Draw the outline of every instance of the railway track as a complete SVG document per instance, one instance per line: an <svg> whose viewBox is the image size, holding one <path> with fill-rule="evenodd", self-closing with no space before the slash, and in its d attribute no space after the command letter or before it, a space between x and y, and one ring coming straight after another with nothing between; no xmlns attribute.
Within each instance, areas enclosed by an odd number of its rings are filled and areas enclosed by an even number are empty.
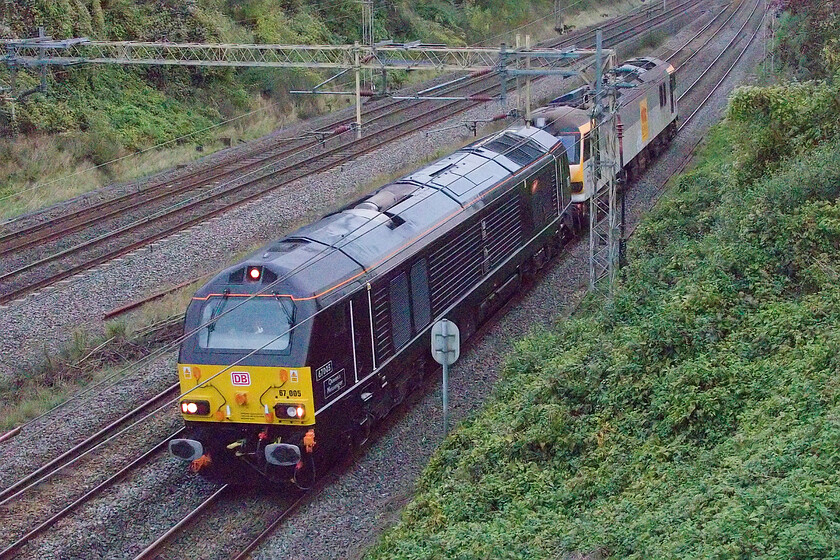
<svg viewBox="0 0 840 560"><path fill-rule="evenodd" d="M179 185L159 185L108 204L104 203L72 217L55 219L54 224L29 227L0 237L0 254L5 255L6 269L0 272L0 304L4 303L88 269L258 198L297 179L332 168L428 126L441 122L475 105L475 101L454 101L435 106L435 111L428 110L430 102L399 103L391 101L368 111L369 134L361 140L348 140L330 148L313 141L294 141L292 146L272 149L264 156L250 158L188 177ZM688 0L663 12L646 10L611 28L604 37L607 45L619 42L645 28L663 23L681 12L696 0ZM496 79L476 75L445 87L439 94L476 96L485 99L494 95L500 87ZM149 213L154 204L163 204L162 208ZM551 46L564 46L568 39ZM51 240L61 240L50 245Z"/></svg>
<svg viewBox="0 0 840 560"><path fill-rule="evenodd" d="M109 483L111 484L124 477L128 470L134 463L132 463L110 477L99 486L89 491L64 508L58 515L45 521L40 522L39 526L25 534L24 538L20 539L14 543L14 550L18 550L26 542L40 534L44 530L69 513L83 503L98 494L107 487ZM26 481L16 483L15 488L9 487L0 494L0 505L4 505L17 497L30 488L29 486L26 486ZM189 520L185 519L185 520L172 528L172 534L164 538L155 548L158 548L184 528L189 525L190 521L196 517L197 513ZM261 538L270 533L273 528L289 515L292 509L287 510L278 514L277 522L263 532L266 534L259 537ZM160 447L164 445L168 438L138 458L138 461L145 457L147 461L151 453L152 454L159 452ZM690 88L683 92L682 97L686 96L700 81L698 78ZM3 550L0 554L0 558L6 558L8 554L12 554L14 551ZM701 74L704 76L708 74L712 66L710 66ZM33 474L32 476L27 478L29 482L38 476L38 474ZM732 65L728 71L727 69L727 74L738 60L740 60L740 55L737 60ZM221 492L217 498L224 497L225 492ZM737 41L733 40L727 47L727 48L733 45ZM722 55L716 58L715 63L721 59ZM754 14L757 8L754 8L750 16ZM47 478L51 475L46 474L43 478ZM673 58L678 53L675 53L670 57ZM718 84L717 88L723 80L723 77ZM686 48L689 43L687 43L682 48ZM723 29L725 23L719 28ZM705 98L707 99L712 95L710 94ZM746 46L741 54L746 51ZM52 471L57 471L58 467ZM89 443L89 446L95 444ZM39 481L34 484L41 483ZM720 16L719 13L716 18ZM754 33L753 38L754 40L755 34ZM743 30L744 26L740 29ZM746 27L746 21L744 25ZM688 61L684 61L683 64Z"/></svg>
<svg viewBox="0 0 840 560"><path fill-rule="evenodd" d="M138 201L138 193L130 193L98 202L84 208L51 218L47 223L26 224L26 217L12 219L0 224L0 257L41 242L54 240L104 219L117 215L121 212L139 207L157 197L162 190L171 193L181 191L182 186L189 188L207 184L245 172L277 159L323 143L323 138L344 133L354 122L354 116L327 115L318 120L325 121L313 130L310 138L300 137L282 138L274 140L267 150L261 146L246 150L224 160L208 169L197 169L173 179L157 180L142 188L143 199ZM383 102L366 103L362 110L363 122L375 121L395 109L402 111L413 103L387 99ZM615 30L637 24L644 17L650 17L651 8L638 8L625 19L610 24ZM553 46L568 46L592 31L582 30L569 34ZM439 85L418 91L417 95L427 94L443 87ZM468 75L457 80L469 79Z"/></svg>
<svg viewBox="0 0 840 560"><path fill-rule="evenodd" d="M183 427L167 437L109 477L92 488L47 518L40 522L27 532L17 538L10 544L0 551L0 560L5 560L12 557L29 542L48 531L51 527L81 506L112 487L120 481L127 477L131 471L147 463L154 457L163 453L169 440L181 434Z"/></svg>

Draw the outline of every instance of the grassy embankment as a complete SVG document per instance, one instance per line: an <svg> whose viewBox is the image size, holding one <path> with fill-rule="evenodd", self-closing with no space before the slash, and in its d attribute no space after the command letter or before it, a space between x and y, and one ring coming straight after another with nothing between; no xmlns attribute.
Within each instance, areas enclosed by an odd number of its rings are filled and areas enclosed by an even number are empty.
<svg viewBox="0 0 840 560"><path fill-rule="evenodd" d="M522 340L509 358L501 380L484 409L458 427L432 459L398 525L387 532L368 558L748 558L823 558L840 556L840 223L840 123L835 119L840 97L839 85L808 83L739 90L731 102L727 121L713 131L695 170L681 177L640 226L629 245L629 261L612 304L587 303L568 321Z"/></svg>
<svg viewBox="0 0 840 560"><path fill-rule="evenodd" d="M287 90L311 87L325 77L312 71L257 69L187 69L167 67L130 68L98 67L60 69L50 74L48 94L33 93L16 105L16 122L11 123L9 104L0 104L0 125L7 138L0 141L0 197L3 201L0 218L8 218L113 182L131 179L190 160L223 147L222 138L235 142L261 136L298 118L347 106L350 97L292 97ZM193 2L124 0L29 0L0 7L7 28L0 31L5 36L29 36L42 24L53 37L87 36L95 39L116 40L305 44L342 44L360 40L360 3L350 0L318 2L255 0L197 0ZM538 22L518 31L540 39L554 35L551 1L477 0L455 4L449 0L406 1L376 6L375 37L465 45L493 37L493 45L504 39L496 35L540 18ZM574 5L578 25L601 17L600 12L614 13L638 4L638 0L605 1L589 0ZM37 76L21 71L17 80L19 92L36 87ZM410 79L427 79L427 75L390 74L393 88ZM0 80L8 82L8 72L1 69ZM8 138L14 128L21 134L15 139ZM605 6L591 12L589 6ZM167 142L161 149L148 149Z"/></svg>

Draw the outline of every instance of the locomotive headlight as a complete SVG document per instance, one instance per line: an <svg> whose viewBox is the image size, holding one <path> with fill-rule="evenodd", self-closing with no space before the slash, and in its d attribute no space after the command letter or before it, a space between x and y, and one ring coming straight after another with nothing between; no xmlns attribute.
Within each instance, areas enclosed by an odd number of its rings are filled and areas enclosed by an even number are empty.
<svg viewBox="0 0 840 560"><path fill-rule="evenodd" d="M248 267L247 272L248 279L252 281L257 281L260 279L262 271L261 272L261 267Z"/></svg>
<svg viewBox="0 0 840 560"><path fill-rule="evenodd" d="M301 419L306 415L305 407L303 404L289 403L278 403L275 407L275 415L280 419L286 418L287 419Z"/></svg>
<svg viewBox="0 0 840 560"><path fill-rule="evenodd" d="M197 401L190 401L186 400L181 402L180 405L181 413L189 415L208 415L210 412L210 406L209 401L205 401L201 400Z"/></svg>

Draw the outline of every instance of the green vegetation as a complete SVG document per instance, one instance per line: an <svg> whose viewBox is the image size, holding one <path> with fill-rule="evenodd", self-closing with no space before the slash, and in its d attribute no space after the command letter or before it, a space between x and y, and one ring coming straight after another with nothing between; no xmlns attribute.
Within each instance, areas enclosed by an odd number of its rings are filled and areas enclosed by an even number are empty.
<svg viewBox="0 0 840 560"><path fill-rule="evenodd" d="M780 12L780 20L775 49L780 59L790 73L799 79L816 79L835 76L840 69L840 4L835 0L773 0L770 6Z"/></svg>
<svg viewBox="0 0 840 560"><path fill-rule="evenodd" d="M823 558L840 556L840 291L840 132L831 108L840 97L836 83L813 83L742 89L733 96L727 120L712 132L697 167L678 181L643 222L629 244L629 262L612 303L605 305L588 299L572 319L522 340L507 362L502 378L484 409L458 427L432 459L398 525L369 553L369 558L619 558Z"/></svg>
<svg viewBox="0 0 840 560"><path fill-rule="evenodd" d="M0 199L4 200L0 218L18 214L114 181L130 179L191 159L227 144L259 136L295 118L343 107L351 101L347 98L293 97L288 92L291 87L305 89L323 80L321 73L303 70L111 67L101 66L50 71L47 93L34 92L15 104L14 120L10 103L0 102L0 131L7 139L0 140ZM0 5L0 34L21 37L35 35L39 26L55 38L82 36L105 40L311 44L346 43L361 39L361 4L353 0L318 2L259 0L24 0ZM375 36L400 41L418 40L456 45L472 44L492 36L494 45L503 39L494 36L534 20L541 20L526 30L537 38L552 34L551 1L523 2L512 0L432 0L402 0L392 3L375 2ZM19 71L16 78L17 93L34 91L40 79L33 72ZM587 0L574 6L578 11L607 1ZM135 157L136 153L179 138L178 142ZM390 75L393 87L409 77L404 73ZM0 69L0 82L8 84L11 78L6 68ZM627 9L637 0L616 3ZM220 127L210 128L233 119L239 119ZM46 183L48 187L28 188Z"/></svg>

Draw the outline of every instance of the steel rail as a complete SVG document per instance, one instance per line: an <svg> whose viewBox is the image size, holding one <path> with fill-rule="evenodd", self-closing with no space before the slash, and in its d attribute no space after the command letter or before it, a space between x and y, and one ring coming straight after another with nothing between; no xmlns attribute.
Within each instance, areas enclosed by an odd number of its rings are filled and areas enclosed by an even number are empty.
<svg viewBox="0 0 840 560"><path fill-rule="evenodd" d="M760 23L734 62L732 63L723 76L695 109L681 124L678 130L682 130L708 101L729 75L744 55L755 39L767 14L763 14ZM762 0L758 0L756 4L756 9L761 1Z"/></svg>
<svg viewBox="0 0 840 560"><path fill-rule="evenodd" d="M297 509L302 502L309 494L305 493L297 498L289 507L285 509L258 535L241 551L235 556L233 560L243 560L273 532L287 517Z"/></svg>
<svg viewBox="0 0 840 560"><path fill-rule="evenodd" d="M210 169L199 169L169 180L162 180L142 189L139 193L145 196L141 202L134 202L139 197L137 192L127 193L118 197L100 202L71 213L56 217L46 224L37 224L0 234L0 256L32 245L42 241L52 240L117 214L146 204L157 199L157 195L149 200L148 195L163 189L169 190L173 184L186 183L194 186L212 181L252 167L279 154L265 156L266 148L258 147L237 155L238 161L223 161ZM354 122L355 116L332 118L326 117L327 123L310 132L316 134L330 134L340 127ZM363 117L367 117L364 121L369 124L372 115L385 112L395 105L405 108L411 104L392 101L389 103L363 107ZM274 145L278 145L286 141L304 141L300 144L280 153L294 153L321 143L321 140L291 137L273 140ZM441 84L420 91L425 92L453 85L455 81L461 81L474 77L467 75L445 84ZM564 45L572 45L575 37L565 37L551 46L555 48ZM67 222L72 223L61 229L55 227ZM583 29L578 35L582 36L592 31ZM14 219L0 225L0 227L14 223ZM626 22L610 22L618 27ZM639 17L646 14L637 14L631 17ZM257 161L249 162L256 155ZM269 154L277 148L269 148ZM21 242L14 242L25 236Z"/></svg>
<svg viewBox="0 0 840 560"><path fill-rule="evenodd" d="M276 520L264 531L263 532L257 540L253 545L253 547L251 547L242 552L237 558L243 558L245 554L246 554L256 546L258 545L261 540L271 532L284 518L288 516L288 515L291 511L291 507L290 509L280 514ZM177 526L175 527L179 527L184 525L194 516L192 513L190 517L189 515L188 518L184 520ZM749 45L749 42L747 46L744 50L733 65L734 68L734 64L737 64L737 60L740 60L741 57L746 50L746 49ZM730 69L726 74L719 84L722 83L723 79L731 72L731 67ZM750 40L750 44L751 43L757 33L757 30L753 35L752 39ZM298 502L303 498L301 497L292 506L292 507L296 506ZM4 550L1 554L0 552L0 558L3 558L2 554L6 554ZM222 489L223 491L224 487L218 491L217 490L217 495ZM705 98L708 99L711 95L711 94ZM146 551L151 551L151 546L148 550ZM194 512L194 514L197 514L199 512ZM705 102L707 100L704 100L704 104ZM692 113L692 117L693 115L695 113ZM141 557L143 557L141 552ZM681 131L682 127L680 127ZM159 446L162 444L158 444Z"/></svg>
<svg viewBox="0 0 840 560"><path fill-rule="evenodd" d="M746 53L760 30L766 16L766 11L762 16L762 18L746 44L736 58L729 66L725 73L685 121L682 122L678 129L678 133L684 130L690 120L702 109L712 96L720 87ZM669 180L673 177L683 172L693 158L697 148L705 138L701 136L691 146L688 152L682 159L676 170L672 173L661 183L657 189L657 193L653 200L654 204L664 193ZM632 236L638 227L639 223L637 223L630 230L627 235L628 238ZM747 21L751 19L755 11L754 9ZM704 74L708 72L712 66L709 66L704 72ZM683 95L689 94L690 89L685 91ZM727 48L731 47L731 41ZM757 6L761 0L755 5ZM721 57L717 57L716 61ZM696 85L697 81L692 86Z"/></svg>
<svg viewBox="0 0 840 560"><path fill-rule="evenodd" d="M56 217L49 224L37 224L8 233L0 236L0 256L12 251L38 242L55 238L77 230L75 224L55 233L43 232L45 225L49 227L73 219L77 220L83 216L94 216L78 226L87 225L111 216L112 212L107 211L107 207L116 203L130 202L137 198L138 193L128 193L116 198L101 202L72 213ZM234 162L220 162L215 168L193 171L183 176L164 181L143 189L140 194L146 195L176 183L197 177L202 180L189 182L194 185L211 181L248 168L277 155L264 156L265 148L255 148L242 154L238 154L238 158L255 159L251 156L258 155L257 161L238 165ZM399 107L397 112L403 111L415 105L393 101L387 104L363 108L363 117L386 111L395 105ZM340 117L312 132L326 134L333 132L337 127L355 122L353 117ZM553 48L573 44L576 39L593 33L590 28L562 38L559 42L549 44ZM427 88L424 92L452 85L454 82L470 78L483 78L479 76L467 75L447 83ZM321 141L311 140L282 153L295 152L316 145ZM9 242L19 237L37 232L31 241L27 240L10 247ZM639 13L629 16L630 20L650 16L649 12L638 8ZM609 24L616 28L627 24L627 20L613 20ZM127 210L147 203L151 200L146 198L140 204L133 203L122 209ZM287 140L300 140L299 137L276 139L275 144ZM223 173L211 174L215 169L223 169ZM371 119L366 119L368 123L382 117L378 116ZM0 226L14 223L10 221ZM269 153L275 150L270 148Z"/></svg>
<svg viewBox="0 0 840 560"><path fill-rule="evenodd" d="M5 505L28 490L40 484L61 468L66 460L73 461L103 441L109 432L130 420L158 402L168 398L178 390L179 384L176 383L130 411L52 460L0 491L0 506ZM42 478L32 483L29 482L42 475Z"/></svg>
<svg viewBox="0 0 840 560"><path fill-rule="evenodd" d="M193 520L197 516L212 505L221 497L225 494L231 491L232 487L226 484L215 491L215 492L180 521L169 529L162 535L149 545L135 557L135 560L142 560L150 558L158 549L174 535Z"/></svg>
<svg viewBox="0 0 840 560"><path fill-rule="evenodd" d="M750 14L733 37L718 55L709 65L706 70L699 75L692 84L688 86L686 90L678 97L678 101L682 100L708 73L711 68L727 53L729 52L729 48L738 40L742 38L741 33L747 25L761 3L761 0L757 0L757 1ZM752 37L749 42L751 42Z"/></svg>
<svg viewBox="0 0 840 560"><path fill-rule="evenodd" d="M185 428L181 428L150 449L107 479L96 486L24 535L0 552L0 560L11 558L13 553L60 520L81 505L87 502L104 490L112 486L133 469L145 463L155 454L162 450L169 441L182 433Z"/></svg>

